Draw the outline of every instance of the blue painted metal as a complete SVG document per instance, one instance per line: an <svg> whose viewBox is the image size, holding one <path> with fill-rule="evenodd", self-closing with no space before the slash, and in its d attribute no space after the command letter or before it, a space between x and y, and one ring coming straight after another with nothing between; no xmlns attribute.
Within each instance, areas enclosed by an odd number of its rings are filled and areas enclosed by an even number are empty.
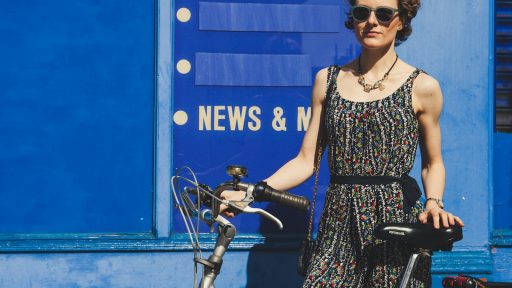
<svg viewBox="0 0 512 288"><path fill-rule="evenodd" d="M342 12L339 5L323 5L289 4L248 3L199 2L199 30L249 31L306 32L337 32L338 28L342 26Z"/></svg>
<svg viewBox="0 0 512 288"><path fill-rule="evenodd" d="M245 86L312 86L311 63L309 55L281 55L245 54L211 53L201 53L199 52L195 54L196 63L195 85Z"/></svg>
<svg viewBox="0 0 512 288"><path fill-rule="evenodd" d="M496 248L492 250L493 261L494 263L494 267L493 275L488 277L490 281L503 282L512 282L512 248Z"/></svg>
<svg viewBox="0 0 512 288"><path fill-rule="evenodd" d="M158 238L167 237L170 235L170 213L171 193L170 188L171 162L172 144L171 140L172 130L171 121L169 116L172 108L172 97L171 80L173 76L172 53L171 44L173 24L170 20L170 12L174 10L170 0L159 0L157 8L158 33L157 46L157 93L157 104L155 109L157 117L156 124L157 137L156 142L156 191L154 217L155 217L155 233Z"/></svg>
<svg viewBox="0 0 512 288"><path fill-rule="evenodd" d="M148 238L149 235L140 234L128 235L89 235L85 236L81 235L67 235L61 239L55 239L55 235L49 235L40 239L36 239L13 237L10 239L0 241L0 252L60 252L123 251L191 251L192 249L189 236L185 234L175 234L168 238ZM272 236L257 234L243 234L238 236L230 246L230 251L243 251L254 249L277 250L282 251L291 250L298 251L298 242L296 236L282 235L276 235ZM202 249L213 249L217 235L214 234L205 233L198 236Z"/></svg>
<svg viewBox="0 0 512 288"><path fill-rule="evenodd" d="M48 234L35 234L3 234L0 243L0 247L5 246L9 246L9 241L18 240L34 240L44 242L51 242L51 240L93 240L100 239L107 241L113 240L115 241L123 239L142 239L146 240L155 238L153 233L84 233Z"/></svg>
<svg viewBox="0 0 512 288"><path fill-rule="evenodd" d="M512 214L510 213L512 206L512 134L496 132L494 136L494 161L493 165L494 169L494 198L492 202L494 218L490 227L494 228L491 245L496 246L492 250L494 265L492 281L512 281ZM506 127L507 121L502 120L507 118L499 115L510 115L508 108L512 107L512 87L509 81L511 77L510 73L512 65L511 59L512 45L512 34L510 29L512 16L512 1L505 1L499 0L495 2L496 4L496 24L495 28L496 42L495 46L496 58L496 81L495 85L496 91L496 118L502 118L496 120L496 127L498 131L509 131L510 125Z"/></svg>
<svg viewBox="0 0 512 288"><path fill-rule="evenodd" d="M510 53L512 49L512 2L507 0L496 0L496 34L496 93L496 130L502 132L512 132L512 60L512 54Z"/></svg>
<svg viewBox="0 0 512 288"><path fill-rule="evenodd" d="M510 229L497 229L499 230L494 230L493 233L492 245L500 247L512 247L512 230ZM512 265L512 257L510 261Z"/></svg>
<svg viewBox="0 0 512 288"><path fill-rule="evenodd" d="M495 101L496 97L495 88L495 74L496 70L495 65L495 19L489 19L489 37L488 42L489 44L488 77L490 85L488 85L488 95L492 95L492 97L488 97L488 121L489 125L488 130L489 147L488 154L488 158L490 162L488 166L488 175L494 175L494 133L496 125L495 117L496 111ZM493 204L494 200L494 181L493 177L488 177L489 197L488 206L489 210L488 229L489 239L492 239L492 234L494 215L494 208ZM495 15L495 6L493 0L489 5L489 15Z"/></svg>
<svg viewBox="0 0 512 288"><path fill-rule="evenodd" d="M494 206L494 229L508 229L512 230L512 215L511 211L512 207L512 147L512 133L498 133L500 132L494 134L494 155L495 159L494 168L494 183L495 187L494 200L492 203Z"/></svg>
<svg viewBox="0 0 512 288"><path fill-rule="evenodd" d="M126 1L91 2L57 1L48 2L14 1L2 3L0 25L8 43L0 46L2 67L0 71L0 233L80 233L151 232L153 225L153 156L154 78L154 2L132 1L134 5L127 5Z"/></svg>
<svg viewBox="0 0 512 288"><path fill-rule="evenodd" d="M434 253L432 260L432 273L457 274L465 273L486 274L491 274L493 270L493 264L490 252L488 251L453 251L451 252L440 252Z"/></svg>
<svg viewBox="0 0 512 288"><path fill-rule="evenodd" d="M512 111L512 87L510 85L512 66L511 58L512 44L512 1L501 1L496 1L496 86L496 106L497 128L498 132L494 135L494 155L495 162L493 166L495 171L494 176L495 194L492 202L494 209L494 216L493 227L500 230L494 232L493 245L510 245L510 237L502 237L508 233L504 229L512 230L512 215L510 212L512 208L512 133L502 133L508 131L512 122L506 120L511 119Z"/></svg>
<svg viewBox="0 0 512 288"><path fill-rule="evenodd" d="M173 167L188 165L197 173L201 182L214 185L228 179L224 169L227 164L240 164L248 166L250 176L247 181L258 182L297 153L305 128L298 120L300 115L305 115L311 100L311 85L318 70L336 62L343 63L356 56L357 50L353 34L340 26L336 26L338 33L303 33L204 31L197 30L200 20L193 13L191 20L185 23L175 21L175 61L186 60L193 63L191 73L175 74L173 89L174 111L186 111L189 120L184 126L173 125ZM258 216L243 215L232 220L235 225L241 224L240 233L277 233L276 228ZM302 233L305 225L295 219L306 219L307 215L272 205L262 204L285 220L285 233ZM246 55L259 60L248 62L226 62L232 66L214 68L200 60L203 55ZM180 216L175 214L172 223L172 233L185 232ZM286 120L286 131L282 131L272 123L276 115L282 115ZM185 7L192 11L198 11L197 2L178 2L175 7ZM294 192L304 194L311 192L312 183L308 182ZM331 1L344 11L348 9L346 3ZM320 187L325 191L327 174L324 174ZM273 67L260 59L276 59ZM311 1L311 5L330 4L323 1ZM202 81L203 77L212 77L208 82ZM282 56L295 58L291 62ZM302 59L309 59L309 65ZM275 145L280 142L286 145ZM284 5L282 9L291 7Z"/></svg>

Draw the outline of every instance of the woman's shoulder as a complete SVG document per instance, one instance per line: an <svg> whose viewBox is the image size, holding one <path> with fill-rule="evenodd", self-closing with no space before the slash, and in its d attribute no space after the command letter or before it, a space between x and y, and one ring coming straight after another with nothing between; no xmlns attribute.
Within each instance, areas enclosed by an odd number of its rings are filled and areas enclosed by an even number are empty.
<svg viewBox="0 0 512 288"><path fill-rule="evenodd" d="M443 97L440 85L438 81L434 77L430 75L426 73L419 73L416 78L413 82L412 91L413 98L417 100L418 111L433 111L436 113L440 113L443 101ZM424 72L422 69L420 72Z"/></svg>
<svg viewBox="0 0 512 288"><path fill-rule="evenodd" d="M318 71L315 76L315 84L326 84L330 78L331 79L336 75L348 72L354 73L356 72L352 62L350 62L343 65L336 64L332 64L328 66L324 67L319 70Z"/></svg>
<svg viewBox="0 0 512 288"><path fill-rule="evenodd" d="M337 64L332 64L327 66L326 66L322 68L317 72L317 76L326 77L331 73L335 71L337 69L342 68L344 67Z"/></svg>
<svg viewBox="0 0 512 288"><path fill-rule="evenodd" d="M331 65L324 67L319 70L318 71L315 76L315 83L326 83L329 78L332 77L333 73L338 69L342 68L343 67L337 64L331 64Z"/></svg>
<svg viewBox="0 0 512 288"><path fill-rule="evenodd" d="M358 66L357 58L350 61L340 65L336 64L334 65L342 72L348 72L353 73L357 72L357 64Z"/></svg>
<svg viewBox="0 0 512 288"><path fill-rule="evenodd" d="M412 71L411 75L413 76L413 90L422 94L428 94L439 88L439 84L437 80L431 75L423 69L404 62L401 64L403 71Z"/></svg>
<svg viewBox="0 0 512 288"><path fill-rule="evenodd" d="M356 69L353 63L353 61L343 64L339 64L335 63L320 69L317 73L316 78L320 78L322 80L326 80L332 75L336 72L339 74L350 72L351 73L355 73Z"/></svg>
<svg viewBox="0 0 512 288"><path fill-rule="evenodd" d="M316 78L327 78L329 71L333 65L329 65L331 66L324 67L319 70L316 74Z"/></svg>
<svg viewBox="0 0 512 288"><path fill-rule="evenodd" d="M331 65L327 67L322 68L316 73L315 78L315 86L320 85L322 85L327 82L329 71L331 69Z"/></svg>
<svg viewBox="0 0 512 288"><path fill-rule="evenodd" d="M413 90L417 93L421 95L421 94L428 95L439 90L440 90L440 85L437 79L422 69L417 68L418 74L414 82Z"/></svg>

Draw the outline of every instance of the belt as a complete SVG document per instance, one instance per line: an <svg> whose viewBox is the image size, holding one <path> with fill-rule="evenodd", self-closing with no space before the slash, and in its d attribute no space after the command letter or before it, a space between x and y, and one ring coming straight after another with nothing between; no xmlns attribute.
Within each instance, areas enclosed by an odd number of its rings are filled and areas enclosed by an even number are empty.
<svg viewBox="0 0 512 288"><path fill-rule="evenodd" d="M395 182L397 182L401 184L403 191L404 198L403 205L403 209L405 213L410 213L412 208L415 204L417 200L421 197L421 191L416 179L412 177L407 174L404 174L400 177L375 175L377 176L363 176L359 175L351 176L331 175L330 180L331 184L389 184Z"/></svg>

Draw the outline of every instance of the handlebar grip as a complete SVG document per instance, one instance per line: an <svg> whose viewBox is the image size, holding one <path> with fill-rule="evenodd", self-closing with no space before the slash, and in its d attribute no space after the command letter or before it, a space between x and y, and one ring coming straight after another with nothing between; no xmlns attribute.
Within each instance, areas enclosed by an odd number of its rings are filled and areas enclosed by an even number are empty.
<svg viewBox="0 0 512 288"><path fill-rule="evenodd" d="M302 210L306 211L309 207L309 200L302 196L295 195L290 193L277 190L268 185L265 181L260 181L255 185L254 190L255 201L262 201L273 202L282 205L288 206L295 209Z"/></svg>

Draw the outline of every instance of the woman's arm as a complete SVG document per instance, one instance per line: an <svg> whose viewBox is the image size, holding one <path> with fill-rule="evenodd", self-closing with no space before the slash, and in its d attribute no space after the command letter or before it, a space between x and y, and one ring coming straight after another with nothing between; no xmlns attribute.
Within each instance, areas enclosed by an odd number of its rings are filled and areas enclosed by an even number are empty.
<svg viewBox="0 0 512 288"><path fill-rule="evenodd" d="M312 92L311 109L311 116L308 127L306 132L299 152L297 156L286 163L268 178L264 180L267 184L276 189L283 191L288 190L299 185L308 179L313 173L314 159L318 133L321 119L322 106L326 92L327 84L327 68L323 68L316 74ZM244 198L245 193L236 191L224 191L221 195L222 199L238 201ZM220 210L225 215L229 217L234 217L236 212L222 204Z"/></svg>
<svg viewBox="0 0 512 288"><path fill-rule="evenodd" d="M317 72L312 92L311 109L311 116L307 130L303 139L301 147L297 156L285 164L269 177L265 181L272 187L279 190L286 191L299 185L305 181L313 174L316 146L321 119L322 107L326 93L327 83L327 67Z"/></svg>
<svg viewBox="0 0 512 288"><path fill-rule="evenodd" d="M432 77L425 74L420 74L414 82L413 91L413 101L418 108L417 115L420 127L421 168L422 179L426 199L431 198L442 199L445 186L445 168L443 162L441 150L441 132L439 119L442 110L443 98L439 83ZM436 229L440 227L440 220L444 227L457 224L463 226L462 220L441 208L435 201L430 200L425 203L425 211L418 217L422 223L426 223L430 217Z"/></svg>

